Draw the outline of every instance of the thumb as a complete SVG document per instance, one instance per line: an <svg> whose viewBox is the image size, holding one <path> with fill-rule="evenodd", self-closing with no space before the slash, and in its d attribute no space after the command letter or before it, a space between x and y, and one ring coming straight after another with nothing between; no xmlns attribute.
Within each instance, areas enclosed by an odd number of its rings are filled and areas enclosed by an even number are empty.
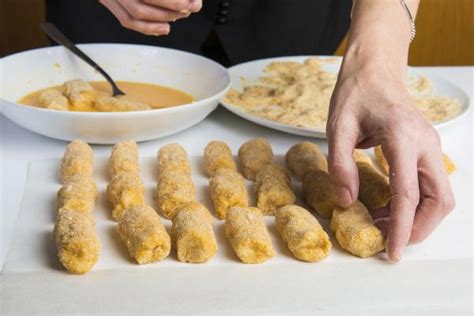
<svg viewBox="0 0 474 316"><path fill-rule="evenodd" d="M359 187L359 177L357 167L353 157L353 152L356 146L358 135L357 128L350 128L350 125L343 125L335 124L328 127L327 133L328 137L328 165L330 177L332 182L335 187L339 203L342 207L347 207L357 199Z"/></svg>

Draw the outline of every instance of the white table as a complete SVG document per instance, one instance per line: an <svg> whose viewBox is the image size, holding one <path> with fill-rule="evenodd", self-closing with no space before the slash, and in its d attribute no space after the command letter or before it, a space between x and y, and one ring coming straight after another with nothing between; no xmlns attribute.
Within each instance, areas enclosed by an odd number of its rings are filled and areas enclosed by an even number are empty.
<svg viewBox="0 0 474 316"><path fill-rule="evenodd" d="M32 160L61 157L66 143L61 141L47 138L28 131L10 122L4 117L0 115L0 145L1 209L0 216L1 228L0 251L0 266L3 267L13 231L17 212L23 192L24 183L26 178L28 162ZM178 142L186 148L200 148L199 152L190 150L189 154L202 154L202 150L211 139L220 139L231 145L234 152L240 144L251 138L260 136L268 138L274 147L276 152L285 152L288 147L306 138L286 134L265 128L246 121L221 108L217 110L201 123L183 132L159 140L139 143L140 156L153 156L161 145L171 142ZM443 128L440 132L444 149L455 161L467 161L472 165L473 116L472 111L457 123ZM426 73L439 76L448 79L462 87L473 100L473 81L474 67L429 67L422 70ZM97 157L107 157L110 152L110 146L93 146ZM472 168L470 169L471 181L467 185L472 193ZM318 141L324 149L326 145L325 141ZM466 257L472 258L472 253ZM472 209L472 195L471 198L471 211Z"/></svg>

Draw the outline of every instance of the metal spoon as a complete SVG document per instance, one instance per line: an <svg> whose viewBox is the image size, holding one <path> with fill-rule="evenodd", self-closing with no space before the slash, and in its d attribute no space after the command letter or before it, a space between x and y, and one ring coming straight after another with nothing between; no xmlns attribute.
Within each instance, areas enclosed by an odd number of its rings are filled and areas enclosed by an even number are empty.
<svg viewBox="0 0 474 316"><path fill-rule="evenodd" d="M41 23L40 26L42 29L51 39L67 48L68 49L99 72L109 83L112 87L112 96L126 95L123 91L121 91L113 80L104 70L82 51L69 39L52 23Z"/></svg>

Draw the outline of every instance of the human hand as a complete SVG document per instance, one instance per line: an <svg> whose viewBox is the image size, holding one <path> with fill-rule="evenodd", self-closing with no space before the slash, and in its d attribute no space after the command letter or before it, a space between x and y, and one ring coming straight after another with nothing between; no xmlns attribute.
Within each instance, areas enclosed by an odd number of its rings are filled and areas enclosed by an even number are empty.
<svg viewBox="0 0 474 316"><path fill-rule="evenodd" d="M454 207L454 199L447 174L443 166L441 146L438 134L417 109L412 98L409 94L403 80L404 72L389 64L377 60L346 54L331 101L327 130L329 149L329 171L342 206L347 206L357 198L359 185L357 168L352 155L354 148L368 148L381 144L385 156L390 166L390 185L392 193L392 201L386 211L378 210L378 216L390 216L389 221L382 221L377 223L380 228L387 233L387 241L386 250L391 261L400 261L402 248L407 244L420 242L425 239Z"/></svg>
<svg viewBox="0 0 474 316"><path fill-rule="evenodd" d="M182 18L186 18L192 13L198 12L202 6L202 0L99 0L99 2L112 12L119 21L123 27L148 35L167 35L170 31L170 23Z"/></svg>

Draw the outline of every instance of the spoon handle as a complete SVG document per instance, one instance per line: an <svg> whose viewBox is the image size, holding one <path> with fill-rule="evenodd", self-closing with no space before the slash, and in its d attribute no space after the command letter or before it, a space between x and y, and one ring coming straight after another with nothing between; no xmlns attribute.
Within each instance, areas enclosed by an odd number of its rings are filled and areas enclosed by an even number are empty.
<svg viewBox="0 0 474 316"><path fill-rule="evenodd" d="M125 95L117 86L113 80L103 69L81 50L57 28L54 24L46 22L47 23L41 23L40 25L43 30L51 39L67 48L77 56L94 68L97 71L111 84L114 96L119 95Z"/></svg>

